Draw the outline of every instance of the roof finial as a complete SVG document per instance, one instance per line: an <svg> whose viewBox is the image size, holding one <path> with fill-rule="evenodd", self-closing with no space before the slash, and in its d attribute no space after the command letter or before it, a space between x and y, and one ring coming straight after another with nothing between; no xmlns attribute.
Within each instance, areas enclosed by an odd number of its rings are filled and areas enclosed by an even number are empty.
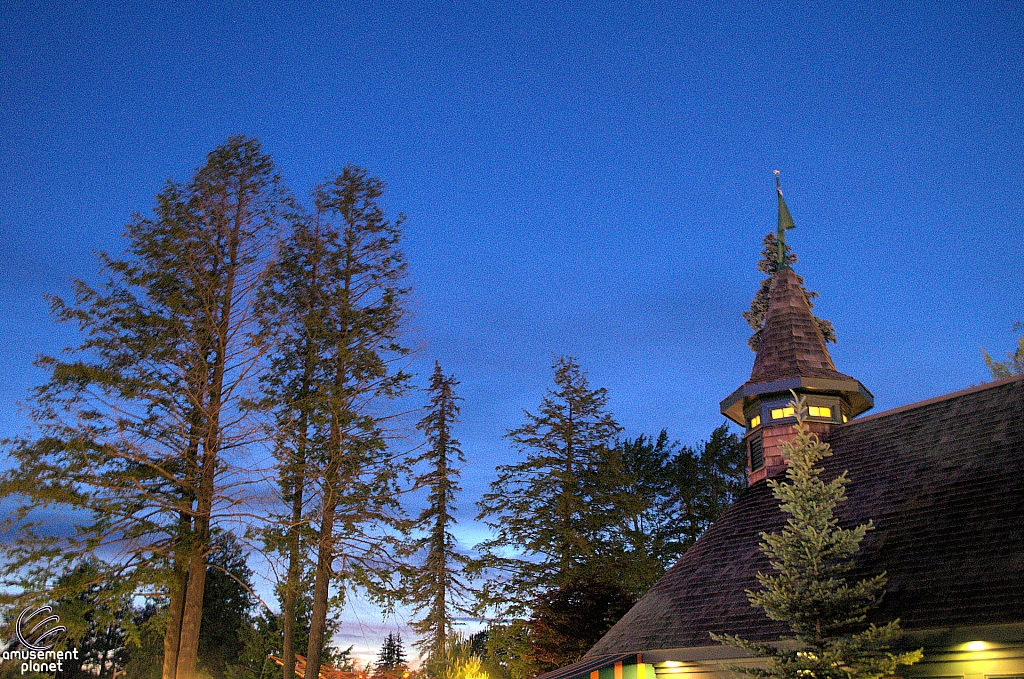
<svg viewBox="0 0 1024 679"><path fill-rule="evenodd" d="M786 256L785 231L793 229L795 225L784 200L780 182L780 171L776 169L774 172L776 180L778 199L777 254L777 259L778 269L789 268L788 258Z"/></svg>

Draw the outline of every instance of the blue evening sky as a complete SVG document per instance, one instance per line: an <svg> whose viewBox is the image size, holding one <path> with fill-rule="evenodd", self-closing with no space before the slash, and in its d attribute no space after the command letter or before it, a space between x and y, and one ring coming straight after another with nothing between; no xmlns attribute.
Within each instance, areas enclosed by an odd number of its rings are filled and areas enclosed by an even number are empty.
<svg viewBox="0 0 1024 679"><path fill-rule="evenodd" d="M0 415L0 436L23 432L28 422L15 406L43 376L31 360L77 341L73 331L53 324L43 294L68 295L71 278L96 279L95 251L120 252L122 229L134 211L147 212L166 179L187 180L208 151L234 133L257 136L297 194L355 162L389 184L384 203L391 214L404 211L414 319L408 342L420 345L421 383L435 359L462 381L463 417L458 433L469 461L464 473L463 521L498 464L512 459L502 435L537 405L550 380L552 360L562 353L575 354L630 436L667 429L672 437L693 444L722 422L717 403L748 378L753 359L742 313L757 290L759 241L775 224L773 169L778 168L797 228L788 235L810 289L821 293L815 312L836 326L839 342L831 348L837 367L875 392L876 412L977 384L988 378L978 347L1000 355L1012 347L1024 290L1024 6L1014 2L601 2L334 3L110 2L25 3L14 0L0 8ZM466 524L463 535L469 543L484 535Z"/></svg>

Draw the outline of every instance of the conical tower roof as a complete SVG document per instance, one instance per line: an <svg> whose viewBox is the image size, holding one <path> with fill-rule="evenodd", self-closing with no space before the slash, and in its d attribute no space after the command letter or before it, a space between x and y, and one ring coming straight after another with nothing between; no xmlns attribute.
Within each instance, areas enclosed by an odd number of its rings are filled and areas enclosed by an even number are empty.
<svg viewBox="0 0 1024 679"><path fill-rule="evenodd" d="M763 421L756 410L768 398L788 399L787 394L793 392L840 397L845 405L842 413L843 423L873 407L873 396L858 380L837 371L812 313L800 279L790 266L785 240L786 231L794 228L794 222L784 200L776 169L776 184L778 201L777 270L769 292L770 300L763 327L759 332L758 347L750 379L720 403L721 413L750 431L759 425L749 423ZM786 419L773 415L772 420ZM832 405L824 404L831 413Z"/></svg>
<svg viewBox="0 0 1024 679"><path fill-rule="evenodd" d="M759 346L750 378L746 384L763 384L796 377L809 377L843 379L853 379L837 371L826 347L825 341L816 323L797 275L789 266L779 269L771 288L770 303L764 326L760 332Z"/></svg>

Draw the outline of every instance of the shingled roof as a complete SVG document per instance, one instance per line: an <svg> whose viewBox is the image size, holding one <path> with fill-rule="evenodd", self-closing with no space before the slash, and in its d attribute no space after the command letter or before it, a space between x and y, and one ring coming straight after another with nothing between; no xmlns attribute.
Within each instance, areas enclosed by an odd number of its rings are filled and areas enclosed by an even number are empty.
<svg viewBox="0 0 1024 679"><path fill-rule="evenodd" d="M824 461L826 479L848 469L847 501L836 510L842 525L851 526L873 519L876 529L865 539L856 560L855 578L887 571L889 580L884 600L872 615L879 622L899 618L905 630L971 625L1024 623L1024 470L1024 378L1012 378L856 420L833 429L830 440L834 455ZM751 640L770 640L786 635L789 629L750 606L744 590L759 588L754 574L771 570L759 547L761 531L777 532L785 520L765 481L751 486L668 572L589 652L587 656L713 645L708 632L738 634Z"/></svg>
<svg viewBox="0 0 1024 679"><path fill-rule="evenodd" d="M769 308L766 315L765 324L760 332L759 345L751 375L748 384L762 384L795 377L816 377L842 379L852 379L836 370L813 316L805 293L795 272L787 266L777 273L771 287Z"/></svg>

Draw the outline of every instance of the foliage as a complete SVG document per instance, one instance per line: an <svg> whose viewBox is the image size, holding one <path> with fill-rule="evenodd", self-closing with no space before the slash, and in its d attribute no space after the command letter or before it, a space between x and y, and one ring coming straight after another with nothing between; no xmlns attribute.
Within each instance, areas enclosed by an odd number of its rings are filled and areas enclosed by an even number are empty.
<svg viewBox="0 0 1024 679"><path fill-rule="evenodd" d="M546 672L578 661L636 602L636 597L615 579L582 573L566 584L543 594L535 601L529 625L531 648L529 654L537 671Z"/></svg>
<svg viewBox="0 0 1024 679"><path fill-rule="evenodd" d="M260 377L264 397L257 405L260 410L270 413L271 420L267 427L277 463L277 476L283 507L272 511L268 521L258 529L269 551L281 554L287 561L283 580L280 584L283 676L294 674L296 648L305 651L308 645L308 633L301 643L297 639L298 609L304 588L303 577L306 573L307 552L316 537L310 525L317 458L323 457L328 438L322 386L329 376L323 362L329 360L331 335L330 308L326 301L337 274L329 253L329 243L318 222L297 213L293 215L291 231L279 247L279 255L259 291L256 307L258 322L271 347L268 368Z"/></svg>
<svg viewBox="0 0 1024 679"><path fill-rule="evenodd" d="M66 662L63 677L75 679L97 676L93 668L100 668L100 677L110 677L115 668L124 669L129 677L140 679L154 679L160 675L167 610L151 602L139 609L127 596L111 600L108 595L117 588L101 580L103 573L93 562L85 562L61 580L82 580L74 589L80 594L55 601L55 612L68 628L67 644L79 649L79 663ZM252 604L250 592L252 571L247 567L242 548L230 533L220 533L214 540L214 550L209 557L209 573L205 583L203 618L199 642L200 664L206 676L217 678L229 676L228 669L242 655L244 634L253 624L249 615Z"/></svg>
<svg viewBox="0 0 1024 679"><path fill-rule="evenodd" d="M804 423L806 408L802 398L792 403L797 411L796 438L783 448L788 464L785 483L768 480L782 511L791 515L781 533L762 534L762 551L768 556L775 575L758 574L761 590L747 593L752 606L762 608L770 619L786 622L792 630L795 647L747 641L732 635L711 635L717 641L768 658L767 667L741 670L746 676L779 679L875 679L893 674L898 666L912 664L921 658L921 652L893 652L890 645L901 635L898 620L879 626L866 622L868 612L879 602L887 582L885 573L851 583L846 580L865 534L874 528L871 522L847 529L840 527L834 513L836 505L845 500L846 472L826 483L821 477L822 468L815 465L831 454L828 444L821 442Z"/></svg>
<svg viewBox="0 0 1024 679"><path fill-rule="evenodd" d="M448 658L447 642L454 632L454 616L456 612L470 613L470 608L465 601L470 592L461 571L470 562L469 558L457 551L457 543L449 528L455 524L455 494L460 490L457 464L465 462L458 440L453 437L451 429L459 416L458 398L453 390L460 383L452 376L446 376L436 362L428 390L430 396L428 413L417 425L427 438L427 446L424 452L413 460L413 464L426 462L427 470L417 477L416 486L429 488L428 505L418 516L416 523L426 534L412 541L408 551L412 554L426 552L423 564L410 570L405 598L411 603L414 613L424 615L410 625L421 637L415 645L427 652L428 658Z"/></svg>
<svg viewBox="0 0 1024 679"><path fill-rule="evenodd" d="M380 678L392 678L400 676L407 670L407 663L403 644L400 634L390 632L383 643L374 666L374 676Z"/></svg>
<svg viewBox="0 0 1024 679"><path fill-rule="evenodd" d="M1024 334L1018 340L1017 348L1012 352L1007 352L1007 361L1000 362L995 360L983 349L981 351L986 365L990 371L993 380L997 380L1009 378L1016 375L1020 375L1024 374ZM1019 322L1014 325L1014 331L1019 332L1024 332L1024 323Z"/></svg>
<svg viewBox="0 0 1024 679"><path fill-rule="evenodd" d="M486 603L511 614L523 614L539 589L568 583L577 569L598 553L600 537L590 503L600 488L594 484L594 470L602 464L620 427L607 409L606 389L591 389L585 374L573 358L564 355L553 365L555 387L547 392L536 415L525 412L527 423L505 435L526 458L520 463L498 466L498 477L479 503L479 519L486 520L496 536L480 545L485 564L503 575L486 583L483 596ZM510 547L520 549L526 558L505 556L500 552Z"/></svg>
<svg viewBox="0 0 1024 679"><path fill-rule="evenodd" d="M459 658L451 660L447 665L445 670L442 674L438 675L438 679L489 679L489 675L483 665L483 661L477 656L472 655L466 658Z"/></svg>
<svg viewBox="0 0 1024 679"><path fill-rule="evenodd" d="M264 609L260 615L249 619L249 624L240 629L239 637L242 643L242 649L234 661L228 664L225 671L225 679L260 679L273 675L271 670L274 666L273 662L267 660L270 655L281 656L281 649L283 645L283 615ZM306 647L309 631L310 606L311 598L307 589L305 595L300 598L298 622L296 626L296 648L301 652ZM353 671L354 667L351 658L352 646L343 651L333 646L325 646L323 653L323 662L345 671ZM330 639L337 630L338 624L335 619L329 617L327 635ZM273 672L280 675L280 669Z"/></svg>
<svg viewBox="0 0 1024 679"><path fill-rule="evenodd" d="M233 490L222 481L231 467L227 451L244 451L253 434L239 413L240 400L261 352L260 336L252 331L247 310L280 218L289 201L272 164L255 140L235 136L213 151L187 184L168 183L158 196L152 219L137 215L126 229L128 248L124 260L100 256L105 280L98 288L76 281L74 302L50 299L58 321L76 324L86 339L60 357L41 357L36 364L49 372L48 382L36 390L29 414L42 434L38 438L9 441L5 447L18 465L3 475L0 492L21 502L13 517L17 536L2 547L6 572L23 592L52 595L53 575L66 572L84 558L93 558L125 596L142 587L161 587L170 595L171 608L166 629L165 677L195 673L206 556L216 511L230 503ZM39 530L42 511L59 510L64 524L56 535Z"/></svg>
<svg viewBox="0 0 1024 679"><path fill-rule="evenodd" d="M166 606L162 607L149 600L136 615L136 625L137 633L130 638L127 648L128 661L122 666L128 679L158 679L161 675L162 660L164 651L163 644L166 627Z"/></svg>
<svg viewBox="0 0 1024 679"><path fill-rule="evenodd" d="M486 652L481 648L474 648L473 641L456 632L451 634L446 642L444 655L432 655L425 664L423 670L424 675L430 679L489 679L490 675L484 665L482 655Z"/></svg>
<svg viewBox="0 0 1024 679"><path fill-rule="evenodd" d="M483 657L484 667L490 676L496 679L530 679L540 673L532 656L533 649L528 621L520 619L512 619L502 622L493 622L488 625L484 637L485 653Z"/></svg>
<svg viewBox="0 0 1024 679"><path fill-rule="evenodd" d="M638 598L684 553L745 487L746 452L741 439L724 423L713 431L708 440L691 447L669 442L667 432L663 430L655 440L642 435L632 440L620 440L600 467L594 484L604 484L607 489L600 499L605 503L593 509L603 514L600 520L603 524L600 562L615 565L611 570L617 574L616 583L625 586L625 590Z"/></svg>
<svg viewBox="0 0 1024 679"><path fill-rule="evenodd" d="M483 660L500 668L498 673L516 679L574 662L629 609L745 487L745 451L741 442L724 424L694 449L670 442L664 430L657 438L613 439L620 429L607 409L607 391L592 388L573 358L563 357L555 365L555 387L545 395L537 416L526 412L527 423L508 435L526 457L521 463L498 467L499 476L481 502L481 518L488 518L496 537L482 545L482 564L492 570L492 579L484 586L483 603L495 608L507 618L488 627L488 652ZM520 555L509 555L509 549L519 549Z"/></svg>
<svg viewBox="0 0 1024 679"><path fill-rule="evenodd" d="M213 541L213 550L208 557L208 571L205 585L202 623L200 628L199 651L199 663L203 673L214 679L222 679L226 676L227 668L241 656L245 646L244 636L245 630L254 624L249 614L255 603L252 594L252 570L248 567L242 547L232 534L224 532L216 536Z"/></svg>
<svg viewBox="0 0 1024 679"><path fill-rule="evenodd" d="M399 566L394 556L399 541L397 533L406 527L398 501L397 466L387 450L383 402L402 394L410 377L395 362L409 352L397 341L405 316L404 300L408 290L400 285L405 273L405 260L399 249L401 216L393 222L387 220L377 201L383 193L384 183L351 164L336 178L320 185L314 192L315 213L308 245L323 249L323 278L317 282L323 317L316 339L312 392L320 417L309 440L316 442L306 458L307 472L315 476L319 503L316 509L316 563L314 572L313 607L305 676L317 677L326 636L326 618L333 587L340 598L347 587L357 586L384 602L394 587L392 580Z"/></svg>
<svg viewBox="0 0 1024 679"><path fill-rule="evenodd" d="M768 275L761 283L748 311L743 313L743 317L755 332L748 341L751 350L756 352L759 346L760 332L763 328L770 304L770 290L779 269L777 237L775 233L768 233L762 241L763 247L758 265L758 271ZM815 321L825 341L835 343L836 339L835 331L831 322L814 316ZM813 302L820 294L804 289L809 306L813 309ZM785 247L787 261L791 264L799 260L792 252L788 243ZM797 274L797 279L802 289L805 280Z"/></svg>
<svg viewBox="0 0 1024 679"><path fill-rule="evenodd" d="M137 633L140 617L127 596L110 597L118 590L101 579L101 569L95 561L89 560L80 564L72 571L61 577L59 584L65 591L78 593L65 595L54 602L54 612L67 629L66 637L58 647L64 649L77 648L78 659L66 659L60 677L67 679L85 679L97 676L97 672L87 668L97 668L99 677L111 677L115 669L124 666L128 658L128 639L130 634Z"/></svg>

